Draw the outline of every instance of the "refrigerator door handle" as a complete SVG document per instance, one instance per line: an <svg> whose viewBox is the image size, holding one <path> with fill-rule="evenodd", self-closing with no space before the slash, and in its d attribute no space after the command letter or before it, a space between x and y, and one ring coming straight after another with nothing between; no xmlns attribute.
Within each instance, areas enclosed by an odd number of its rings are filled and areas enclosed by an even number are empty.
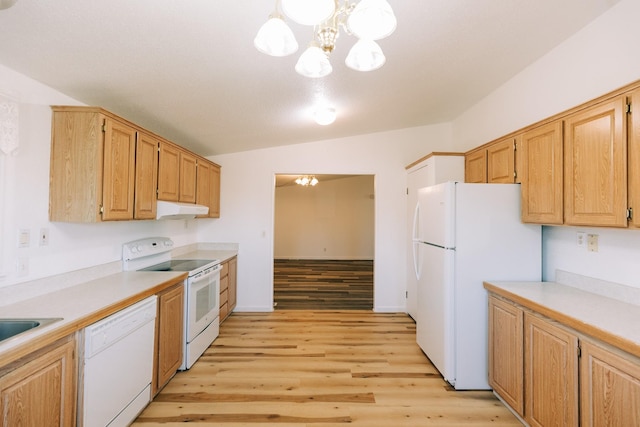
<svg viewBox="0 0 640 427"><path fill-rule="evenodd" d="M419 280L421 274L419 267L419 238L418 234L419 230L419 209L420 205L417 202L414 213L412 232L413 238L412 250L413 248L413 262L415 275L417 280Z"/></svg>

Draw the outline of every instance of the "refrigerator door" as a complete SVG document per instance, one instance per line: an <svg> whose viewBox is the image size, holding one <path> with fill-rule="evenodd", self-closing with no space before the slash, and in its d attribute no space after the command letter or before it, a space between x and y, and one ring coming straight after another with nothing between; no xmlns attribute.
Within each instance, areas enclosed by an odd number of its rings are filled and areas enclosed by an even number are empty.
<svg viewBox="0 0 640 427"><path fill-rule="evenodd" d="M453 289L454 251L427 244L420 244L422 271L418 284L418 318L416 324L416 334L418 344L427 356L448 382L455 382L454 343Z"/></svg>
<svg viewBox="0 0 640 427"><path fill-rule="evenodd" d="M455 242L454 234L455 228L454 218L455 210L455 182L448 182L437 185L423 188L419 190L420 217L419 222L419 241L445 248L455 248Z"/></svg>

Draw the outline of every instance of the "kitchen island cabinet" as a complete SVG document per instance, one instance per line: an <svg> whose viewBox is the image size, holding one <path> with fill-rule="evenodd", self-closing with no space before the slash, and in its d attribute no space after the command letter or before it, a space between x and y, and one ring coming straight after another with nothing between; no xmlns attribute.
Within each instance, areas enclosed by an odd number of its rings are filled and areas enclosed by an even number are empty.
<svg viewBox="0 0 640 427"><path fill-rule="evenodd" d="M76 423L76 377L77 367L75 334L35 351L26 357L4 367L0 369L0 426L5 427L21 426L56 427L73 427Z"/></svg>
<svg viewBox="0 0 640 427"><path fill-rule="evenodd" d="M158 311L156 319L155 350L155 366L152 383L152 396L156 395L169 381L174 375L182 363L183 357L184 329L184 283L179 283L158 294Z"/></svg>

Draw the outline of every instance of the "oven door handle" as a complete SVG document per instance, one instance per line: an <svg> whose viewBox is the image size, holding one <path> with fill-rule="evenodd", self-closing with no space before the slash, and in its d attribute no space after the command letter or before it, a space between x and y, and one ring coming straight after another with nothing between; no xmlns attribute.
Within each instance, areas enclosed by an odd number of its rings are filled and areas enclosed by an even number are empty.
<svg viewBox="0 0 640 427"><path fill-rule="evenodd" d="M214 274L218 274L219 272L222 268L221 264L218 264L194 276L191 283L194 284L198 283L202 281L206 281Z"/></svg>

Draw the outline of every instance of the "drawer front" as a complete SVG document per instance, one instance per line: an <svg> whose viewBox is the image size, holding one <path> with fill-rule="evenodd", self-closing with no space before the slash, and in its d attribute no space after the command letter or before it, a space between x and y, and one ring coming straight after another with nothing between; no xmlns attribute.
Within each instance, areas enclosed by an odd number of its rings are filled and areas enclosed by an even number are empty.
<svg viewBox="0 0 640 427"><path fill-rule="evenodd" d="M220 293L227 290L228 289L229 279L228 275L224 277L221 277L220 282Z"/></svg>
<svg viewBox="0 0 640 427"><path fill-rule="evenodd" d="M220 276L222 280L223 277L227 277L229 272L229 262L226 262L222 264L222 268L220 272Z"/></svg>

